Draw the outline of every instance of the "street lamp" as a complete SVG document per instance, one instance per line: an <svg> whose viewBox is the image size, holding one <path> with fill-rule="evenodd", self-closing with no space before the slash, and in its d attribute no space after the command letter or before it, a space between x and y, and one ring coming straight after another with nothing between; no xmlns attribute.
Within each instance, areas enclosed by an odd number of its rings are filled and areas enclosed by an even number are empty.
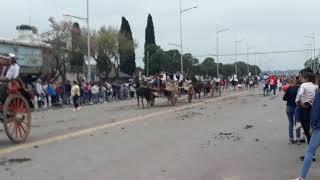
<svg viewBox="0 0 320 180"><path fill-rule="evenodd" d="M242 40L237 40L233 41L235 42L235 74L238 75L237 60L237 44L238 44L244 41L246 39L240 39Z"/></svg>
<svg viewBox="0 0 320 180"><path fill-rule="evenodd" d="M216 37L217 45L216 49L217 63L217 78L219 78L219 60L218 62L219 56L219 34L226 31L230 30L230 28L226 28L221 30L218 29L218 24L217 26Z"/></svg>
<svg viewBox="0 0 320 180"><path fill-rule="evenodd" d="M88 49L87 54L88 70L87 81L91 81L91 68L90 55L91 57L90 52L91 45L90 42L90 31L89 10L89 0L85 0L87 1L87 16L86 18L82 17L75 16L71 15L65 14L63 16L72 18L77 19L83 21L87 23L87 44L88 48L86 49Z"/></svg>
<svg viewBox="0 0 320 180"><path fill-rule="evenodd" d="M316 49L315 45L316 47L315 42L315 35L314 32L312 36L304 36L305 38L309 38L313 40L314 55L313 58L313 71L317 70L316 69L315 65L316 67L315 57L316 59L316 54L315 50L316 52L315 48Z"/></svg>
<svg viewBox="0 0 320 180"><path fill-rule="evenodd" d="M247 43L247 65L248 77L250 73L249 62L249 50L253 49L255 47L249 47Z"/></svg>
<svg viewBox="0 0 320 180"><path fill-rule="evenodd" d="M180 45L181 57L180 62L181 60L181 72L183 75L183 42L182 27L182 14L193 9L198 8L198 6L190 7L192 8L182 9L182 0L180 0L180 13L179 11L180 15Z"/></svg>

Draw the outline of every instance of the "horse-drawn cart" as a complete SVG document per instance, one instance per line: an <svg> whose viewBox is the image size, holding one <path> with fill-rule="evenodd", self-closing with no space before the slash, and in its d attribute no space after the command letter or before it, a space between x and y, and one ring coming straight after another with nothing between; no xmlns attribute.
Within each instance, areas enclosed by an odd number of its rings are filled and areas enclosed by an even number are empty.
<svg viewBox="0 0 320 180"><path fill-rule="evenodd" d="M7 81L0 81L0 85L3 90L0 95L2 99L0 103L0 122L2 122L4 126L4 130L11 141L15 143L20 143L25 142L30 132L31 126L31 119L30 96L28 96L26 91L23 88L25 87L22 81L18 79ZM1 71L6 67L8 68L10 65L10 57L5 57L7 56L0 55L0 65Z"/></svg>
<svg viewBox="0 0 320 180"><path fill-rule="evenodd" d="M176 105L178 96L179 96L179 91L178 84L176 82L170 81L165 83L165 88L164 86L156 87L152 87L152 90L157 94L160 96L163 96L167 98L169 103L170 103L174 106ZM154 98L156 97L155 95ZM154 100L153 101L154 103Z"/></svg>

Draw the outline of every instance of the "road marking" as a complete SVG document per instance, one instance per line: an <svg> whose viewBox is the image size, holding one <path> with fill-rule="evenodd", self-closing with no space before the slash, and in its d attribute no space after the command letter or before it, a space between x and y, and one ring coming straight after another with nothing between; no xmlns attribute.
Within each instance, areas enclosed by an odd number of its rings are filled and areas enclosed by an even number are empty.
<svg viewBox="0 0 320 180"><path fill-rule="evenodd" d="M1 149L0 150L0 155L2 155L14 152L25 149L33 148L34 146L38 146L52 143L61 141L72 138L81 136L87 134L93 133L94 132L111 128L117 126L143 120L154 117L173 112L178 111L184 110L190 108L196 107L204 104L222 100L248 93L247 91L243 92L216 98L207 100L208 101L194 103L192 104L179 107L168 110L152 113L147 115L139 116L132 118L127 119L112 123L109 123L90 128L85 129L74 132L56 136L41 140L24 144L14 146Z"/></svg>

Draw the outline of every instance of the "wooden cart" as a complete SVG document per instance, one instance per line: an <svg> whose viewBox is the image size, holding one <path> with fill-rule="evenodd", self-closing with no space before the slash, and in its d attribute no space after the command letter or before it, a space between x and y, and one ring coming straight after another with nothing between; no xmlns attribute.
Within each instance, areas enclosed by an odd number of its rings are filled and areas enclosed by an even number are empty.
<svg viewBox="0 0 320 180"><path fill-rule="evenodd" d="M0 114L1 112L0 121L3 123L5 132L11 141L15 143L21 143L26 141L30 132L31 126L31 110L29 102L30 102L30 97L27 97L26 93L23 89L24 85L22 81L17 79L18 80L4 81L0 81L0 85L6 87L6 94L3 96L6 96L5 101L0 103ZM0 54L0 66L2 67L6 66L9 67L10 63L10 59Z"/></svg>

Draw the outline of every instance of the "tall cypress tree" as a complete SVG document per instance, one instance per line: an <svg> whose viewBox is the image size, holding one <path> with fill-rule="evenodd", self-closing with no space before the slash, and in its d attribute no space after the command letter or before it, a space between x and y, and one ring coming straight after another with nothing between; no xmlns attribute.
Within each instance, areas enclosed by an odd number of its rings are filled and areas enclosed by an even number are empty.
<svg viewBox="0 0 320 180"><path fill-rule="evenodd" d="M80 68L79 70L82 70L81 66L82 67L84 64L84 56L83 49L82 44L83 46L81 31L79 24L76 22L74 22L72 27L71 34L72 43L71 52L71 61L70 59L71 66L75 66Z"/></svg>
<svg viewBox="0 0 320 180"><path fill-rule="evenodd" d="M122 16L122 22L119 34L119 43L120 63L120 71L131 75L132 74L133 74L136 68L135 55L135 50L134 43L132 35L132 32L129 23L124 16L123 18Z"/></svg>
<svg viewBox="0 0 320 180"><path fill-rule="evenodd" d="M148 55L148 51L149 53L149 57L155 53L155 49L154 47L156 46L155 37L154 27L153 20L151 14L148 15L146 30L145 31L145 49L144 53L145 57L144 61L145 61Z"/></svg>

